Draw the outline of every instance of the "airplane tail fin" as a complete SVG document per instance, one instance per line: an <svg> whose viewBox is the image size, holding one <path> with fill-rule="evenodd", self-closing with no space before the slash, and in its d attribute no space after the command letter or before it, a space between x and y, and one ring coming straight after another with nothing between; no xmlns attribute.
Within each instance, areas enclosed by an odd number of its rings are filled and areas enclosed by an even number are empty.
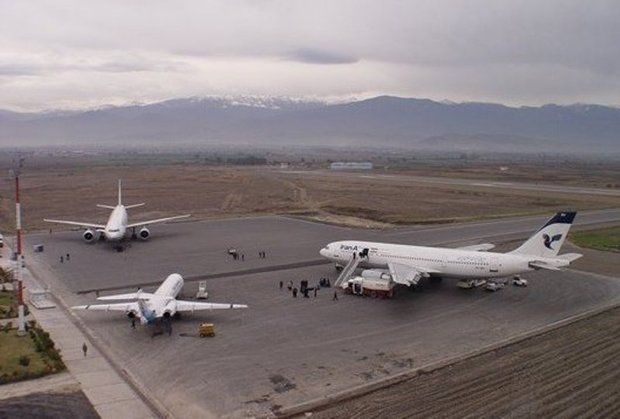
<svg viewBox="0 0 620 419"><path fill-rule="evenodd" d="M122 205L122 195L121 191L122 187L121 183L121 179L119 179L118 182L118 205Z"/></svg>
<svg viewBox="0 0 620 419"><path fill-rule="evenodd" d="M542 257L549 258L556 257L567 236L571 226L576 216L576 212L558 212L543 226L518 248L508 253L515 254Z"/></svg>

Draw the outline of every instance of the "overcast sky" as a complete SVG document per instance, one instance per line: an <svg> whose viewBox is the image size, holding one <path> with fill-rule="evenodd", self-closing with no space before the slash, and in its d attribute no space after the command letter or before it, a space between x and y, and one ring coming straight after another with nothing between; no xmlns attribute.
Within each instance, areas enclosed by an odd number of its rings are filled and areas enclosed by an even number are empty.
<svg viewBox="0 0 620 419"><path fill-rule="evenodd" d="M456 101L486 101L517 105L588 103L620 105L620 0L411 0L407 1L365 0L224 0L220 1L146 0L64 0L36 1L0 0L0 109L27 111L57 108L84 108L110 104L143 103L188 96L237 95L288 96L334 100L369 97L382 94Z"/></svg>

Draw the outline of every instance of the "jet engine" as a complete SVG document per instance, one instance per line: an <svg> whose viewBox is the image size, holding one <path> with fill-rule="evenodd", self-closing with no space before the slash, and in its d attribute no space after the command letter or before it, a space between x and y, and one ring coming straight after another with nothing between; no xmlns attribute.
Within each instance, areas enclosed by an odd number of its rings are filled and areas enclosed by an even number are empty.
<svg viewBox="0 0 620 419"><path fill-rule="evenodd" d="M176 301L172 300L174 301L169 301L166 305L163 311L163 318L169 319L170 318L176 313Z"/></svg>
<svg viewBox="0 0 620 419"><path fill-rule="evenodd" d="M90 229L87 229L83 234L83 238L86 242L91 243L97 241L99 238L100 234L98 231L94 231Z"/></svg>
<svg viewBox="0 0 620 419"><path fill-rule="evenodd" d="M146 227L142 227L144 228L141 228L138 234L141 240L147 240L150 236L150 232Z"/></svg>

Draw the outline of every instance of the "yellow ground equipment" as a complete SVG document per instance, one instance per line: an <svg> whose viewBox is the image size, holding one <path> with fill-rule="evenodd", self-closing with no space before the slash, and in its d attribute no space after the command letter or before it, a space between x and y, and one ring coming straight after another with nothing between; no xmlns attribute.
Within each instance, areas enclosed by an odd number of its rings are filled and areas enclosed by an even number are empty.
<svg viewBox="0 0 620 419"><path fill-rule="evenodd" d="M215 327L213 323L201 323L199 327L199 333L200 337L211 337L215 336Z"/></svg>

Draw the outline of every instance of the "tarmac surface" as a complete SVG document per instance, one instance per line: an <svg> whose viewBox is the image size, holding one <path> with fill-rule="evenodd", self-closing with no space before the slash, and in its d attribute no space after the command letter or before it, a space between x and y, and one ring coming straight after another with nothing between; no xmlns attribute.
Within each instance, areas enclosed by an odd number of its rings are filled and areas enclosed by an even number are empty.
<svg viewBox="0 0 620 419"><path fill-rule="evenodd" d="M155 397L174 417L240 417L272 414L287 408L496 343L589 310L619 302L619 279L575 271L533 273L525 276L531 283L526 289L509 286L496 293L457 289L454 281L424 283L420 292L413 293L400 289L393 300L375 300L343 295L333 302L333 289L320 289L316 298L294 298L277 284L309 279L311 286L322 277L337 278L333 265L322 262L317 251L330 241L354 238L426 245L464 245L489 241L498 242L528 237L549 217L526 217L494 221L386 231L366 231L279 217L252 218L180 223L154 227L149 242L134 242L120 254L104 243L84 244L78 231L26 236L28 265L43 282L61 280L60 287L72 290L62 297L70 305L96 302L93 290L112 290L116 292L147 284L158 285L169 273L178 272L187 278L184 294L190 297L197 288L192 279L208 278L209 301L247 303L248 310L203 312L185 316L173 323L173 334L153 337L150 329L131 329L129 322L121 313L75 312L110 357L137 382L147 397ZM582 225L620 221L619 209L578 214L577 223ZM197 325L205 320L216 323L216 338L198 339ZM225 250L232 245L245 255L244 261L233 261ZM35 254L31 251L33 244L44 244L45 252ZM60 263L59 256L70 252L70 262ZM266 259L257 258L260 250L267 251Z"/></svg>

